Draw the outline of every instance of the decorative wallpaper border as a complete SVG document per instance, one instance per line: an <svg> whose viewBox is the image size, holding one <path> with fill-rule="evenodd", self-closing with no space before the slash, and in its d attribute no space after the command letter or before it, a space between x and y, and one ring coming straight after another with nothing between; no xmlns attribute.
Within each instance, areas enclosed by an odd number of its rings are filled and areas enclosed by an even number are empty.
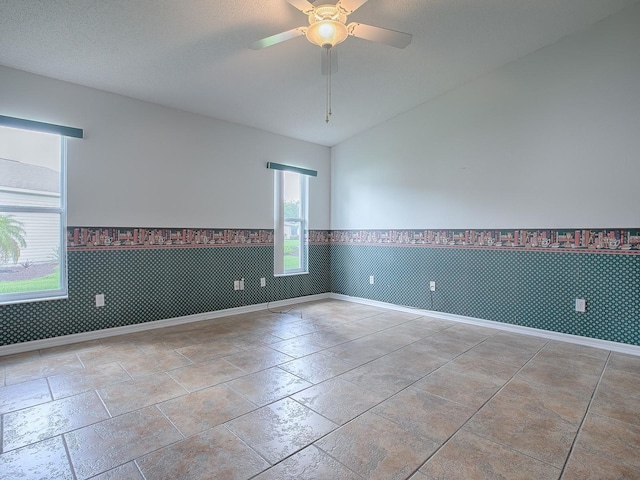
<svg viewBox="0 0 640 480"><path fill-rule="evenodd" d="M497 250L525 250L620 254L640 254L640 229L537 229L499 230L495 229L473 230L408 230L404 229L348 230L312 230L308 233L309 243L313 245L333 244L342 245L346 244L454 248L477 248ZM274 230L252 229L222 229L123 227L69 227L67 233L67 246L70 251L164 248L189 248L247 246L273 246Z"/></svg>
<svg viewBox="0 0 640 480"><path fill-rule="evenodd" d="M595 253L640 254L640 229L534 229L502 230L494 229L472 230L336 230L327 232L327 240L332 244L384 245L453 248L475 248L505 250L526 250Z"/></svg>
<svg viewBox="0 0 640 480"><path fill-rule="evenodd" d="M223 246L250 246L273 245L273 230L249 229L196 229L190 228L108 227L67 227L67 246L70 251L129 249L158 248L218 247Z"/></svg>

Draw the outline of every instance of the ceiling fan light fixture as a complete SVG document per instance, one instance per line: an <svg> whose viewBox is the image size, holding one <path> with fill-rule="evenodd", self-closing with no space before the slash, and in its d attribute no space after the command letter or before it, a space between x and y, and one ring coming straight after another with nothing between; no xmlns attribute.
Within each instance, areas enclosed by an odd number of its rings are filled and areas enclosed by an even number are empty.
<svg viewBox="0 0 640 480"><path fill-rule="evenodd" d="M313 23L307 28L306 35L307 39L312 43L325 48L331 48L343 42L348 36L348 30L344 23L332 20L321 20Z"/></svg>

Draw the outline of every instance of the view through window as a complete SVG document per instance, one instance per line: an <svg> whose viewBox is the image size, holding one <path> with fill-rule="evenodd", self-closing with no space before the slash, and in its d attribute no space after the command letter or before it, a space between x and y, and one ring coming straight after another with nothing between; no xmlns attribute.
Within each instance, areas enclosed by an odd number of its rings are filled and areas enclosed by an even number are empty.
<svg viewBox="0 0 640 480"><path fill-rule="evenodd" d="M60 135L0 126L0 303L7 303L65 296L67 292L66 277L66 253L64 240L66 199L65 194L65 162L66 138Z"/></svg>

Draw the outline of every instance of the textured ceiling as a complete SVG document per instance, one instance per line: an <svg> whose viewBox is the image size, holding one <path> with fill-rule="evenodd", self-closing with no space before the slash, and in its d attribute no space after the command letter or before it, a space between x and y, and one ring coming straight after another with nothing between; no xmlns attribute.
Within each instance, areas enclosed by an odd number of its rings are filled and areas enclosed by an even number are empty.
<svg viewBox="0 0 640 480"><path fill-rule="evenodd" d="M324 121L326 77L320 75L321 49L301 37L257 52L247 47L255 40L306 24L306 16L282 0L0 0L0 64L7 66L281 134L324 145L335 144L501 66L622 10L639 0L369 0L348 19L414 34L412 44L402 50L351 37L338 47L339 70L333 77L333 116L328 126Z"/></svg>

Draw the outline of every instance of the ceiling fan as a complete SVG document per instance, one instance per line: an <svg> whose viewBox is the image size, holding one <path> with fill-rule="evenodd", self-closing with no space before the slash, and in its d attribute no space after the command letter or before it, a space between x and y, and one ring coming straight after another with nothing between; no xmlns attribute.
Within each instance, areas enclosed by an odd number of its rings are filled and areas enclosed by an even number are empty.
<svg viewBox="0 0 640 480"><path fill-rule="evenodd" d="M356 22L346 23L347 17L369 0L338 0L336 4L324 4L316 6L306 0L287 0L287 2L308 16L309 26L302 26L253 42L249 47L255 50L266 48L300 36L305 36L309 42L322 47L326 50L326 56L323 56L322 70L327 76L327 108L325 120L328 124L331 113L331 74L335 67L335 63L332 59L332 48L345 41L348 36L352 36L384 44L398 48L404 48L410 44L412 38L410 34Z"/></svg>
<svg viewBox="0 0 640 480"><path fill-rule="evenodd" d="M404 48L410 44L413 35L384 28L353 22L346 24L347 17L364 4L368 0L339 0L335 5L327 4L316 6L306 0L286 0L290 4L308 16L309 26L298 27L257 41L251 44L251 48L256 50L272 46L299 36L305 35L310 42L325 48L331 48L343 42L347 37L351 36L385 44L397 48Z"/></svg>

